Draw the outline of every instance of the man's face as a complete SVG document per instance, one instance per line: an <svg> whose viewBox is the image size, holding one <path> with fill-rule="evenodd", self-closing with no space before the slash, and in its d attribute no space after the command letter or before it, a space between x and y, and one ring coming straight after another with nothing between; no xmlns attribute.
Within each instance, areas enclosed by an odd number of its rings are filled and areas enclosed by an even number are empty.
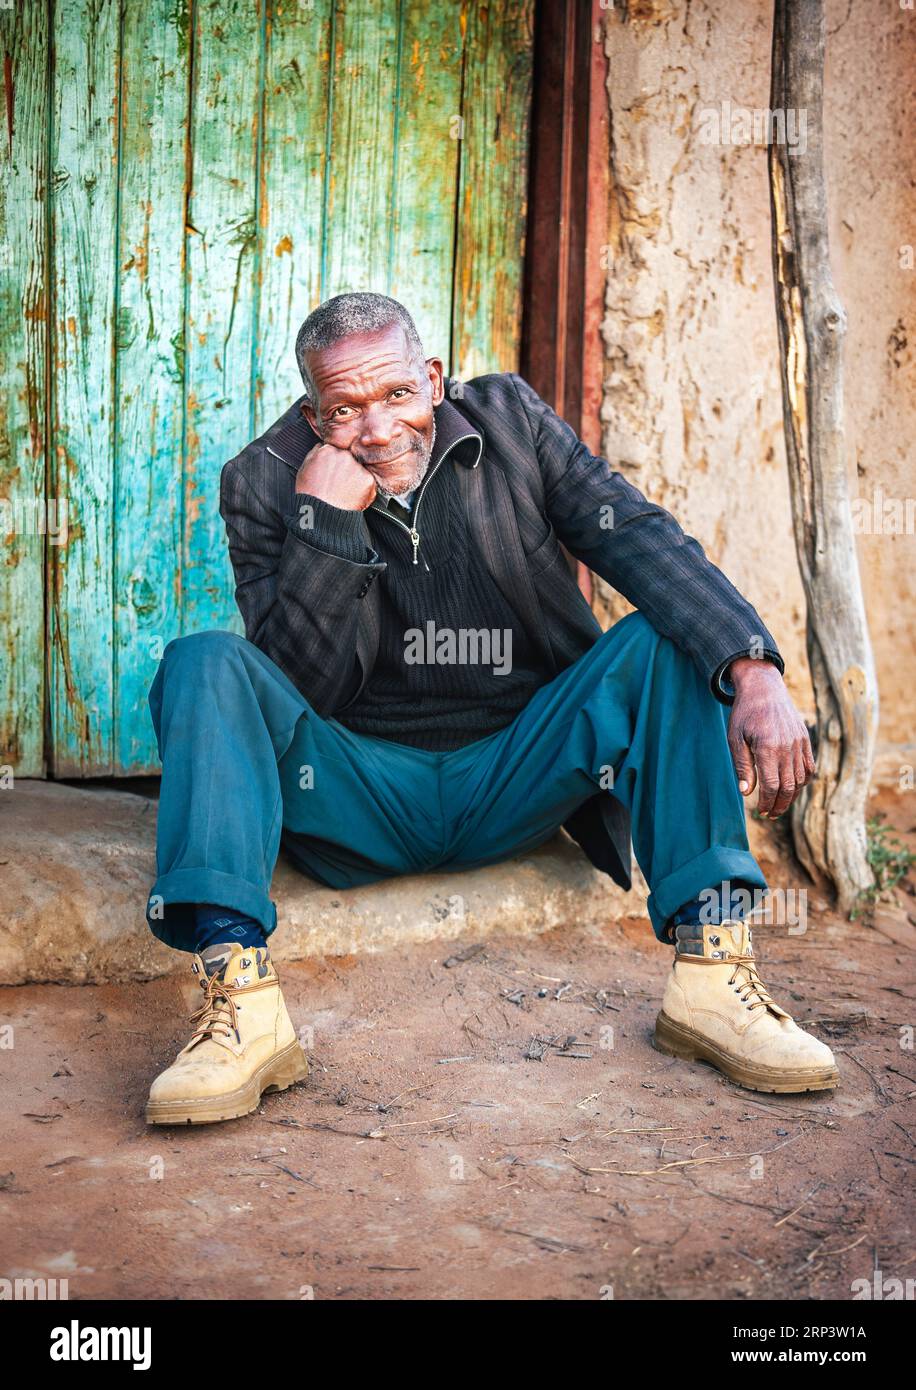
<svg viewBox="0 0 916 1390"><path fill-rule="evenodd" d="M373 475L381 492L394 496L414 490L427 472L435 436L434 406L443 401L443 363L434 357L423 363L413 360L405 333L398 323L372 334L354 334L321 351L311 353L306 360L318 405L305 407L306 418L325 443L349 452Z"/></svg>

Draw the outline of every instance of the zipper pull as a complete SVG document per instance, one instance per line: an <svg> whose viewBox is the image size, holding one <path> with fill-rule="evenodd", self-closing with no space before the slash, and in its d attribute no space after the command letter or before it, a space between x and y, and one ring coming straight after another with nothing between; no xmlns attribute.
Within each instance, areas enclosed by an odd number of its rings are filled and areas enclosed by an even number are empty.
<svg viewBox="0 0 916 1390"><path fill-rule="evenodd" d="M418 548L420 541L420 537L418 532L415 528L411 528L409 533L413 548L413 558L412 563L416 566L418 563Z"/></svg>

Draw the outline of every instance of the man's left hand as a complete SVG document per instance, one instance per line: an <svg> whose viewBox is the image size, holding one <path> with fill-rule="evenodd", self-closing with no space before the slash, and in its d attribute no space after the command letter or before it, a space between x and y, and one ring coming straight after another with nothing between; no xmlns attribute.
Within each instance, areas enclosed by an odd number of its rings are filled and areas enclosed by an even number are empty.
<svg viewBox="0 0 916 1390"><path fill-rule="evenodd" d="M792 804L802 787L814 779L816 768L807 729L792 700L777 668L772 663L740 657L732 663L727 674L736 691L728 728L728 740L742 795L749 797L759 782L758 812L763 817L777 818Z"/></svg>

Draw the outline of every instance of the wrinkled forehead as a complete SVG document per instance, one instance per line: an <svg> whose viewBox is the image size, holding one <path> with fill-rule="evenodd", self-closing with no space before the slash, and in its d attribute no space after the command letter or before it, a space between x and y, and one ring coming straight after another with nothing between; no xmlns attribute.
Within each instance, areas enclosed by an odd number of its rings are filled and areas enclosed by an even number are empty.
<svg viewBox="0 0 916 1390"><path fill-rule="evenodd" d="M331 394L346 392L348 398L369 398L398 384L398 380L417 378L422 368L402 326L396 323L374 332L351 334L326 347L309 352L306 356L307 371L321 400Z"/></svg>

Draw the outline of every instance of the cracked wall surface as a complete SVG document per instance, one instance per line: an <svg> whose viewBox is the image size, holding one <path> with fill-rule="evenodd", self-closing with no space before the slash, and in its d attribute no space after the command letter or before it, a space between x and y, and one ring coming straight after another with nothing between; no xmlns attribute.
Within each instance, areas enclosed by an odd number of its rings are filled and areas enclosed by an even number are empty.
<svg viewBox="0 0 916 1390"><path fill-rule="evenodd" d="M766 146L703 142L713 112L733 129L735 108L764 111L769 105L772 5L761 0L694 0L690 3L639 2L610 7L600 20L608 66L611 183L606 246L597 249L608 269L602 333L605 375L601 416L604 453L649 497L670 508L760 611L784 650L789 686L808 715L814 708L805 658L804 599L795 556L784 448L779 360L772 277ZM845 359L847 448L852 495L872 500L875 489L901 502L916 495L912 453L916 428L913 335L916 318L916 268L907 268L905 247L916 241L916 103L909 78L916 62L916 13L863 0L831 0L827 7L826 152L833 274L850 319ZM885 777L914 760L916 652L913 636L916 535L890 532L859 536L859 553L882 699L881 732ZM627 610L599 581L597 602L609 620Z"/></svg>

